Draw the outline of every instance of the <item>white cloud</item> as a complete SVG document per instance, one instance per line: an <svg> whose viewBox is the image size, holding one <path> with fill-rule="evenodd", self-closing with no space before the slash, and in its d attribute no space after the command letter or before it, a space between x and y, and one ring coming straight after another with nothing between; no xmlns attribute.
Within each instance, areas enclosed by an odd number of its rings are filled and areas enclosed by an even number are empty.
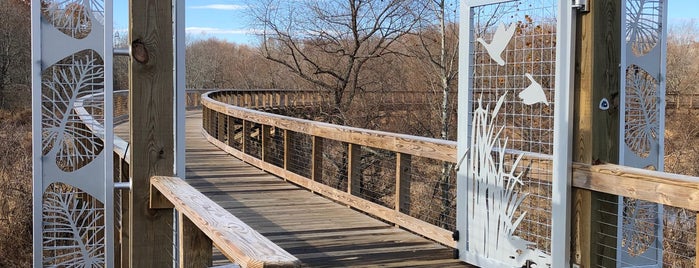
<svg viewBox="0 0 699 268"><path fill-rule="evenodd" d="M214 35L227 34L242 34L240 35L254 34L259 31L252 29L226 29L206 27L188 27L185 29L187 33L192 34Z"/></svg>
<svg viewBox="0 0 699 268"><path fill-rule="evenodd" d="M209 5L197 6L193 6L190 8L197 9L206 9L225 10L239 10L246 9L249 7L245 5L225 4L211 4Z"/></svg>

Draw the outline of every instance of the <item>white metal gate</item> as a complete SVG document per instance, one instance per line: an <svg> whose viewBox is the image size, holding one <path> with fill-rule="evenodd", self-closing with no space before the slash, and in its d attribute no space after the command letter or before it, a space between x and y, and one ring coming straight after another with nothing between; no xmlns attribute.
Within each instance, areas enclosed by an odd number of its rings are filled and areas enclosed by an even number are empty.
<svg viewBox="0 0 699 268"><path fill-rule="evenodd" d="M458 166L457 223L459 234L458 244L460 259L482 267L567 267L569 258L569 211L571 122L570 104L572 93L572 53L574 26L572 1L544 0L524 1L481 0L477 1L463 1L461 10L459 108L458 155L464 159Z"/></svg>
<svg viewBox="0 0 699 268"><path fill-rule="evenodd" d="M112 73L112 0L58 0L48 1L32 0L32 75L33 147L34 267L41 267L109 267L113 266L113 229L114 223L113 189Z"/></svg>

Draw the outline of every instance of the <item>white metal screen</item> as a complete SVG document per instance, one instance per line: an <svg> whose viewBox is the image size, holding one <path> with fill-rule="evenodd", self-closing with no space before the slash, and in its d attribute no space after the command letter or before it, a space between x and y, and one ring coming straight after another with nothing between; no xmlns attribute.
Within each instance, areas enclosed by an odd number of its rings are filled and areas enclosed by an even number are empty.
<svg viewBox="0 0 699 268"><path fill-rule="evenodd" d="M667 21L667 1L659 0L626 0L621 2L623 14L621 24L622 28L621 61L620 71L622 75L620 90L621 103L620 108L620 152L619 165L663 171L664 153L665 107L665 65ZM663 245L663 205L619 196L617 243L617 267L662 267Z"/></svg>
<svg viewBox="0 0 699 268"><path fill-rule="evenodd" d="M463 160L458 167L458 205L459 255L462 260L483 267L563 267L568 265L567 215L569 184L569 164L570 128L568 124L570 95L571 37L573 29L571 4L556 0L512 1L464 1L461 11L461 38L459 120L458 151Z"/></svg>
<svg viewBox="0 0 699 268"><path fill-rule="evenodd" d="M112 0L32 0L32 71L33 147L34 267L108 267L113 266L113 187L112 148L113 144L112 117Z"/></svg>

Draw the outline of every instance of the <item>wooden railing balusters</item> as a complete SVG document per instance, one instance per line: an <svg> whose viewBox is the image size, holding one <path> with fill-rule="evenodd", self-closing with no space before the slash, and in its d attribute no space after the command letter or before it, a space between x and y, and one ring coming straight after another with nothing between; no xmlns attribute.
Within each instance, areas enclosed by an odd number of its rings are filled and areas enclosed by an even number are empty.
<svg viewBox="0 0 699 268"><path fill-rule="evenodd" d="M271 132L271 127L268 125L262 125L260 131L262 132L260 133L261 139L261 157L262 161L269 162L270 162L271 142L270 136Z"/></svg>
<svg viewBox="0 0 699 268"><path fill-rule="evenodd" d="M361 167L361 146L353 143L349 143L348 146L348 188L347 190L349 194L353 195L357 195L360 193Z"/></svg>
<svg viewBox="0 0 699 268"><path fill-rule="evenodd" d="M250 147L249 142L251 134L250 127L250 123L246 120L242 120L242 130L241 134L242 138L241 149L242 152L248 153L249 147Z"/></svg>
<svg viewBox="0 0 699 268"><path fill-rule="evenodd" d="M323 161L322 150L323 152L323 139L316 136L312 136L312 143L311 166L311 181L320 181L322 177Z"/></svg>
<svg viewBox="0 0 699 268"><path fill-rule="evenodd" d="M396 166L395 207L395 211L409 213L410 209L410 193L411 171L411 155L407 154L400 153L396 153Z"/></svg>

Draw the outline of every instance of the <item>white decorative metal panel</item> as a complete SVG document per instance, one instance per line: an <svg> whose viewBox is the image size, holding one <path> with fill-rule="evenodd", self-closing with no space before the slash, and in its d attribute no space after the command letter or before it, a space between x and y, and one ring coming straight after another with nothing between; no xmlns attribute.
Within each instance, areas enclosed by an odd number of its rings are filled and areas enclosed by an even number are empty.
<svg viewBox="0 0 699 268"><path fill-rule="evenodd" d="M112 118L112 35L111 0L33 0L32 5L33 110L34 200L34 267L111 267L113 258L113 219Z"/></svg>
<svg viewBox="0 0 699 268"><path fill-rule="evenodd" d="M483 267L562 267L564 257L554 262L554 255L568 256L566 242L552 238L561 230L554 230L553 217L558 216L564 237L565 231L566 194L567 180L565 173L555 180L554 158L555 146L565 146L568 134L555 130L554 125L560 123L554 116L554 110L560 118L562 109L568 106L567 100L559 104L562 94L567 94L566 89L558 92L557 88L568 88L569 79L560 79L559 75L569 73L570 63L567 54L570 50L571 17L573 10L569 3L561 7L558 0L512 1L462 1L460 79L458 151L465 160L458 165L458 205L457 228L459 232L459 255L461 260ZM566 164L565 156L558 161Z"/></svg>
<svg viewBox="0 0 699 268"><path fill-rule="evenodd" d="M624 37L622 44L620 102L620 165L663 171L664 151L665 60L666 47L667 1L661 0L622 0L624 14L622 23L622 33ZM662 206L656 204L634 199L619 197L617 244L617 267L662 267L662 239L663 235Z"/></svg>

